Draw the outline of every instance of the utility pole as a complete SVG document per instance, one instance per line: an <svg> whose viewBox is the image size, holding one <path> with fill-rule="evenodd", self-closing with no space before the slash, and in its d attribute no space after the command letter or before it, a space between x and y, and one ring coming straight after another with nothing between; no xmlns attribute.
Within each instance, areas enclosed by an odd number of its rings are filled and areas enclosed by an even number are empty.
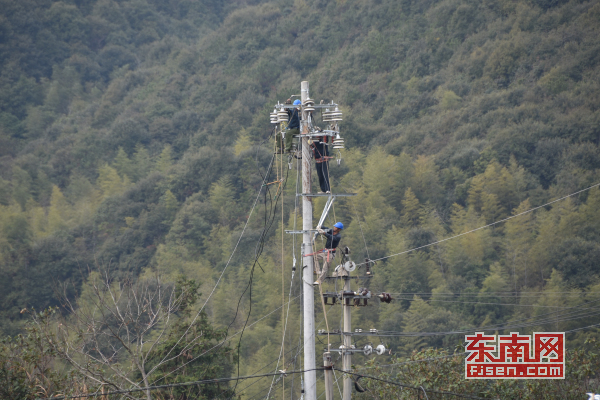
<svg viewBox="0 0 600 400"><path fill-rule="evenodd" d="M343 300L343 343L344 347L342 350L342 362L344 371L351 371L351 344L352 335L351 330L351 308L354 304L350 304L355 294L351 292L350 277L351 276L344 277L344 286L342 298ZM352 382L350 375L346 375L343 381L343 400L351 400Z"/></svg>
<svg viewBox="0 0 600 400"><path fill-rule="evenodd" d="M327 202L316 228L322 225L336 197L356 196L355 193L341 193L313 194L311 186L311 150L309 144L310 137L321 141L324 136L331 140L332 150L338 150L338 164L341 159L340 149L344 149L344 139L340 137L338 124L342 119L342 113L333 101L329 104L323 104L323 99L317 106L309 95L309 82L301 81L301 104L300 137L302 153L302 193L297 195L302 196L302 207L303 229L299 231L285 231L286 233L303 235L302 252L304 365L304 371L301 399L316 400L316 373L314 303L313 273L314 269L314 250L312 244L314 231L312 218L313 214L311 197L328 196ZM350 250L346 247L343 253L342 262L347 272L331 279L344 279L344 288L341 294L335 293L323 293L325 305L330 297L334 305L339 298L343 306L343 345L338 349L328 348L323 356L325 374L326 400L333 400L333 368L331 360L331 351L341 352L344 371L351 371L351 354L356 351L370 355L373 349L369 344L363 350L356 350L352 344L351 319L351 307L360 305L367 306L367 302L371 297L371 292L363 288L356 292L351 291L351 278L349 273L356 269L356 264L349 260ZM297 105L282 104L278 102L270 116L273 124L287 122L287 114L285 110L297 107ZM323 129L311 125L315 120L308 121L316 109L324 110L321 115L323 122L327 123L327 128ZM344 381L343 400L350 400L353 384L351 377L345 376ZM370 263L367 263L367 276L361 278L370 278ZM330 334L324 332L320 329L319 334ZM326 156L324 163L332 157ZM282 130L286 127L282 124L280 128ZM339 330L334 334L340 334Z"/></svg>
<svg viewBox="0 0 600 400"><path fill-rule="evenodd" d="M316 372L314 311L313 263L311 235L312 225L312 204L311 199L307 196L302 196L303 238L302 262L303 270L302 275L303 279L304 345L304 376L306 400L316 400ZM300 130L302 145L302 193L307 194L312 193L311 186L311 160L310 147L308 141L308 122L309 112L305 111L303 106L302 117L300 124ZM308 81L301 81L301 97L302 105L309 97L309 85Z"/></svg>
<svg viewBox="0 0 600 400"><path fill-rule="evenodd" d="M326 400L333 400L333 371L332 366L331 353L328 351L323 354L324 377L325 383L325 390Z"/></svg>

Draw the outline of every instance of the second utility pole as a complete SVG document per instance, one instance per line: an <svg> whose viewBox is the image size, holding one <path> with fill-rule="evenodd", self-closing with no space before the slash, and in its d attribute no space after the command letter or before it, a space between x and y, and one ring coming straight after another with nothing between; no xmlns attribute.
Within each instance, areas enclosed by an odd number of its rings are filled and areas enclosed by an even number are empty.
<svg viewBox="0 0 600 400"><path fill-rule="evenodd" d="M342 331L343 338L342 361L344 371L350 371L352 367L351 364L351 338L352 340L351 331L351 306L352 297L346 297L346 292L352 295L350 282L351 282L349 273L348 276L343 278L344 280L344 287L342 296L343 304L342 302L343 312L343 333ZM343 400L351 400L352 382L350 375L345 375L343 382Z"/></svg>
<svg viewBox="0 0 600 400"><path fill-rule="evenodd" d="M307 135L309 128L308 124L309 112L303 110L300 125L302 156L302 193L305 194L302 198L303 238L303 257L302 262L304 327L303 331L304 335L304 370L305 390L306 400L316 400L316 372L314 310L313 264L313 253L311 240L312 222L312 204L310 199L306 194L311 194L311 159L310 148ZM309 85L307 81L301 81L301 97L302 105L304 105L305 100L309 98Z"/></svg>

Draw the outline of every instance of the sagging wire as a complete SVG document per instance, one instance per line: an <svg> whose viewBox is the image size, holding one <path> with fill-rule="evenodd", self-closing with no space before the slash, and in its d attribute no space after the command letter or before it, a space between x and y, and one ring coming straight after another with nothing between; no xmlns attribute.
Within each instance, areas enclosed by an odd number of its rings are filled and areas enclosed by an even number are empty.
<svg viewBox="0 0 600 400"><path fill-rule="evenodd" d="M60 400L77 399L93 397L106 396L114 394L125 394L151 390L157 390L169 388L180 387L194 386L206 384L222 383L234 381L272 376L272 372L267 374L222 378L208 379L196 381L161 385L156 385L138 388L109 391L104 393L79 394L70 396L60 396L40 398L36 398L36 400ZM312 371L322 371L324 368L314 368L314 369L295 371L288 371L287 374L300 374Z"/></svg>
<svg viewBox="0 0 600 400"><path fill-rule="evenodd" d="M249 294L249 309L248 314L241 332L237 347L238 358L237 367L237 373L239 377L240 357L241 343L244 332L252 312L252 288L255 269L257 264L263 273L265 271L260 264L259 259L264 248L266 236L270 230L275 220L275 212L279 199L283 197L283 192L287 184L287 180L289 173L288 169L284 182L280 183L273 199L273 198L268 187L265 191L265 208L264 227L256 247L255 250L255 258L250 270L250 275L248 283L244 290L240 296L236 310L236 313L230 325L231 326L236 320L243 297L247 291ZM267 193L268 193L271 206L271 210L267 213ZM272 170L272 167L265 176L269 177ZM236 381L233 391L237 388L238 381ZM275 153L272 157L275 158Z"/></svg>
<svg viewBox="0 0 600 400"><path fill-rule="evenodd" d="M545 207L573 196L584 192L596 187L600 186L600 182L570 194L541 205L522 212L505 218L480 227L437 241L424 245L387 256L382 257L371 261L378 261L401 255L405 254L435 245L441 243L478 231L512 219ZM367 264L366 263L356 264L357 266Z"/></svg>
<svg viewBox="0 0 600 400"><path fill-rule="evenodd" d="M418 391L422 390L425 391L425 389L421 386L412 386L404 384L397 382L386 380L372 376L364 375L347 371L336 369L339 371L347 374L356 376L360 378L364 378L382 382L396 386L404 388L412 389ZM427 389L428 392L433 393L444 395L449 395L462 398L484 400L484 398L476 396L467 395L454 392L434 390L432 389ZM333 369L336 370L335 366Z"/></svg>
<svg viewBox="0 0 600 400"><path fill-rule="evenodd" d="M245 232L262 191L262 185L258 191L257 195L249 214L243 229L229 258L211 292L200 309L196 314L186 330L178 340L167 353L159 363L148 372L148 376L156 370L167 358L173 350L187 334L197 319L204 309L214 293L230 263L238 247ZM168 375L164 375L164 376L154 381L154 385ZM273 163L274 157L273 157L268 167L271 168ZM229 328L231 325L230 323L225 333L226 337ZM263 179L263 185L266 180L267 179ZM236 316L237 318L237 311Z"/></svg>
<svg viewBox="0 0 600 400"><path fill-rule="evenodd" d="M277 361L277 365L276 366L275 371L277 371L279 367L279 361L281 358L284 351L284 346L283 344L285 340L285 333L287 329L287 324L289 316L289 300L288 302L287 315L286 315L284 327L284 335L282 341L282 345L280 351L279 357ZM288 298L291 298L293 283L293 282L295 271L292 271L292 277L291 277L289 293ZM275 382L275 375L272 380L270 388L266 398L268 399L272 389ZM281 376L285 375L285 373L281 375ZM285 361L282 363L285 364Z"/></svg>
<svg viewBox="0 0 600 400"><path fill-rule="evenodd" d="M297 350L295 355L293 358L294 362L294 366L297 359L304 347L303 343L301 342L302 336L300 333L299 338L299 342ZM262 376L260 379L248 385L240 390L237 394L238 395L242 393L251 386L263 379ZM277 360L273 360L273 361L254 372L254 374L255 374L260 371L274 363ZM324 319L323 317L316 325L317 328L323 323ZM302 325L302 322L300 319L300 329ZM301 296L302 295L298 295L295 299ZM333 308L333 304L330 308L330 309ZM232 398L230 396L229 400ZM292 351L291 349L290 352ZM296 375L291 375L294 376Z"/></svg>

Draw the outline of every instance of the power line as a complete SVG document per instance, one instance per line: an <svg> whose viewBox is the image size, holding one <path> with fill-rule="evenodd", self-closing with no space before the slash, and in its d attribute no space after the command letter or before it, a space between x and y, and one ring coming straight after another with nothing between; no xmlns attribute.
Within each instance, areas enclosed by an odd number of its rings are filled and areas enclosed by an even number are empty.
<svg viewBox="0 0 600 400"><path fill-rule="evenodd" d="M220 275L211 292L200 309L196 314L186 330L159 363L148 372L148 376L162 364L173 350L187 334L189 330L193 325L198 317L202 312L216 290L216 289L223 277L239 245L248 225L261 193L261 192L267 178L266 175L259 190L256 197L241 233L235 246L227 262ZM270 161L269 169L273 162L274 156ZM162 378L161 378L154 382L159 382Z"/></svg>
<svg viewBox="0 0 600 400"><path fill-rule="evenodd" d="M153 383L157 382L173 373L177 372L180 369L197 360L209 352L219 347L228 340L236 336L242 332L240 329L239 331L227 337L217 344L211 348L207 350L201 354L195 357L186 363L180 366L166 374L162 377ZM249 328L261 321L280 309L286 305L284 304L267 314L262 317L258 320L247 326L246 328ZM290 301L296 301L302 295L299 295Z"/></svg>
<svg viewBox="0 0 600 400"><path fill-rule="evenodd" d="M464 356L468 353L464 352L466 353L457 353L443 356L427 358L426 359L414 360L397 363L381 365L375 365L366 367L356 368L356 370L368 369L373 368L380 367L384 367L397 366L413 364L417 363L433 361L441 359L451 358L454 357Z"/></svg>
<svg viewBox="0 0 600 400"><path fill-rule="evenodd" d="M493 305L509 306L524 307L538 307L542 308L565 309L570 309L570 307L547 306L535 304L525 304L505 303L483 302L462 301L458 300L452 300L430 299L426 300L429 301L441 302L450 303L472 304ZM412 301L416 300L413 298L402 298L396 297L395 300Z"/></svg>
<svg viewBox="0 0 600 400"><path fill-rule="evenodd" d="M341 370L334 367L333 369L350 375L356 376L360 378L365 378L401 387L415 390L439 394L448 395L464 398L486 400L480 397L463 394L452 392L435 390L431 389L426 389L421 386L417 387L404 384L379 378L373 376L365 375L360 374Z"/></svg>
<svg viewBox="0 0 600 400"><path fill-rule="evenodd" d="M124 394L150 390L157 390L178 387L183 387L217 383L221 383L256 378L278 375L282 375L279 373L269 373L265 374L227 378L221 378L201 380L197 381L171 384L151 386L131 389L118 390L101 393L83 394L64 396L40 398L36 398L36 400L58 400L77 399L87 397L96 397L114 394ZM285 374L296 374L311 371L316 371L323 370L323 368L315 368L310 370L288 371Z"/></svg>
<svg viewBox="0 0 600 400"><path fill-rule="evenodd" d="M573 196L581 193L596 187L600 186L600 182L591 186L573 193L552 201L517 214L468 231L434 242L424 245L387 256L382 257L371 261L378 261L401 255L405 254L451 240L495 225L526 214ZM356 264L357 266L367 264L364 262L360 264Z"/></svg>
<svg viewBox="0 0 600 400"><path fill-rule="evenodd" d="M568 321L600 315L600 312L595 312L593 313L588 313L583 315L573 316L569 318L554 318L552 317L542 320L533 321L530 323L515 325L501 325L488 327L476 328L467 330L451 331L429 332L404 332L382 331L377 332L377 336L386 337L419 337L438 336L455 335L487 330L503 330L517 328L521 328L555 323ZM369 336L369 332L362 335L365 336Z"/></svg>
<svg viewBox="0 0 600 400"><path fill-rule="evenodd" d="M299 339L299 343L296 354L293 358L294 362L304 347L304 344L301 343L300 340L302 336L300 331ZM237 394L238 395L242 393L251 386L260 381L261 380L258 380L254 382L241 389ZM258 370L254 372L256 373L259 372L265 368L266 368L272 364L276 361L278 360L275 359L269 363ZM324 318L320 318L322 319L317 323L316 327L318 328L324 320ZM292 349L285 354L288 354L294 350ZM294 299L296 299L301 296L303 295L301 294ZM335 306L331 305L330 309L334 307Z"/></svg>
<svg viewBox="0 0 600 400"><path fill-rule="evenodd" d="M578 296L585 295L587 292L575 291L567 291L563 292L561 291L557 292L553 291L538 291L516 292L510 292L500 291L496 292L492 291L490 292L478 293L469 293L465 292L449 293L427 292L410 292L394 293L390 293L391 295L404 296L412 295L427 296L436 296L440 295L445 296L480 296L483 294L488 295L492 295L496 297L513 297L517 296L522 297L538 297L544 294L570 294L573 296ZM514 295L507 295L512 293Z"/></svg>
<svg viewBox="0 0 600 400"><path fill-rule="evenodd" d="M571 312L558 314L552 312L539 315L535 317L547 317L526 323L517 325L494 325L466 330L431 332L408 332L386 331L378 331L377 336L398 337L412 337L449 335L462 334L485 330L501 330L533 326L585 318L600 314L597 308L580 308L583 306L599 302L600 300L596 300L589 303L579 305L568 308L574 311ZM513 323L530 320L533 316L519 320L511 321ZM581 314L581 312L588 310L593 310L595 311ZM361 336L368 336L370 333L365 333ZM551 315L555 316L549 317Z"/></svg>

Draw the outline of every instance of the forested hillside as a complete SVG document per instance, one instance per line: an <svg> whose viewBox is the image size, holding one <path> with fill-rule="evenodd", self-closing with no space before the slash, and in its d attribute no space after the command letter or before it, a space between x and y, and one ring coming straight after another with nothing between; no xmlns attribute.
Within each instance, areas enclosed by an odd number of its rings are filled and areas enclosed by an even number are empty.
<svg viewBox="0 0 600 400"><path fill-rule="evenodd" d="M291 286L292 238L281 231L301 223L294 212L297 170L283 159L284 197L273 199L277 186L263 187L263 175L272 161L273 145L268 115L274 104L300 92L300 80L310 81L311 97L339 103L345 115L340 129L346 141L341 164L331 163L332 191L359 193L336 203L335 218L345 223L342 244L351 247L355 261L381 258L457 235L558 199L600 182L600 1L522 0L513 1L427 0L226 0L0 0L0 332L11 336L22 332L31 315L24 308L42 309L62 304L56 292L66 282L64 296L74 302L91 287L90 271L107 270L116 281L160 276L173 284L183 276L199 283L201 294L193 309L198 312L225 271L205 310L212 325L234 332L270 314L244 332L240 350L240 374L275 371L286 315L279 307L291 298L284 350L286 368L297 366L300 280L297 273ZM600 291L600 189L595 188L485 229L376 263L370 289L393 293L392 305L374 303L355 312L353 326L408 333L443 332L511 326L523 333L542 330L569 331L567 346L578 346L598 334L597 322ZM385 338L393 353L401 356L429 346L453 349L465 336L443 334ZM235 390L250 397L269 389L266 379L246 390L241 382ZM337 327L340 309L330 309L328 324ZM270 215L275 221L264 237L265 219ZM324 201L315 201L315 217L320 216ZM264 250L255 266L254 257L264 241ZM317 320L325 328L319 305ZM251 292L245 290L252 275Z"/></svg>

